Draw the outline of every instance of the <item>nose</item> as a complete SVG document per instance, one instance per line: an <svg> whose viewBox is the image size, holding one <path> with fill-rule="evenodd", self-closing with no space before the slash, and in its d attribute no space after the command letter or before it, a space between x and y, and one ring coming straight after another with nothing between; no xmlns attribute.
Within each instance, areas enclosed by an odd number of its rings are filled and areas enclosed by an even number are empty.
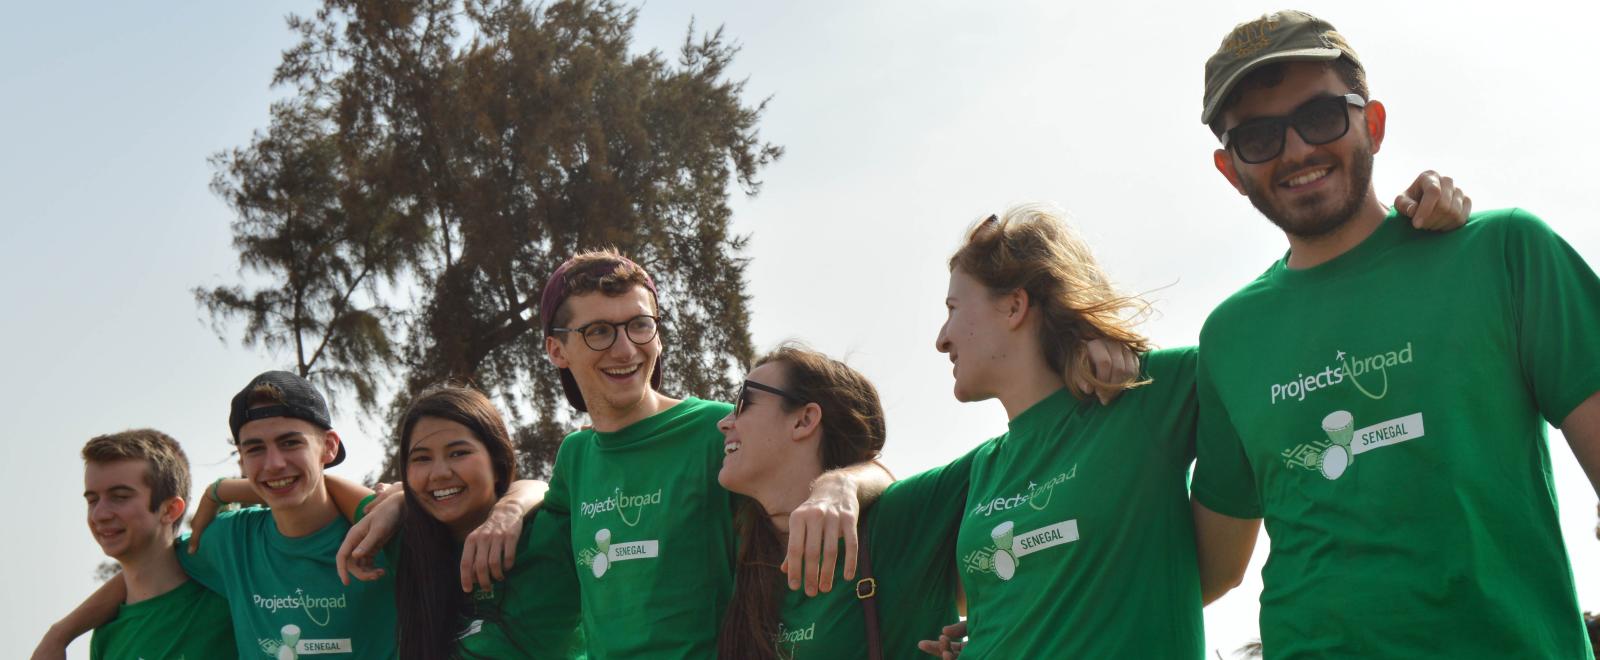
<svg viewBox="0 0 1600 660"><path fill-rule="evenodd" d="M90 506L90 520L104 522L112 519L111 508L107 499L103 498L98 500Z"/></svg>
<svg viewBox="0 0 1600 660"><path fill-rule="evenodd" d="M283 469L287 464L283 454L275 445L268 443L266 450L266 456L262 466L269 474L275 471Z"/></svg>
<svg viewBox="0 0 1600 660"><path fill-rule="evenodd" d="M1308 144L1293 127L1285 127L1284 146L1279 159L1289 163L1299 163L1318 147Z"/></svg>
<svg viewBox="0 0 1600 660"><path fill-rule="evenodd" d="M940 328L935 341L936 350L941 353L949 353L948 326L948 320Z"/></svg>
<svg viewBox="0 0 1600 660"><path fill-rule="evenodd" d="M731 412L717 422L717 427L725 436L733 431L733 427L735 419L735 414Z"/></svg>
<svg viewBox="0 0 1600 660"><path fill-rule="evenodd" d="M428 477L429 481L445 481L451 478L453 474L453 469L449 464L449 460L434 460L430 464Z"/></svg>

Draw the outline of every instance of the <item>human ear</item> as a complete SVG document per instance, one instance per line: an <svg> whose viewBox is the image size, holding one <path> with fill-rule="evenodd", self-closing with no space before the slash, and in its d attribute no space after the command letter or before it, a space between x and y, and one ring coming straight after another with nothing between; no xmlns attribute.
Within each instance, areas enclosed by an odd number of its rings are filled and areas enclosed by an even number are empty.
<svg viewBox="0 0 1600 660"><path fill-rule="evenodd" d="M822 415L822 411L819 405L815 403L807 403L801 411L801 416L795 421L794 434L796 440L811 436L820 426Z"/></svg>
<svg viewBox="0 0 1600 660"><path fill-rule="evenodd" d="M332 461L337 455L339 446L342 441L336 432L332 430L326 430L323 435L323 449L322 464L326 465L327 463Z"/></svg>
<svg viewBox="0 0 1600 660"><path fill-rule="evenodd" d="M1030 300L1026 289L1019 288L1011 292L1002 302L1007 318L1008 329L1015 330L1027 320Z"/></svg>
<svg viewBox="0 0 1600 660"><path fill-rule="evenodd" d="M175 496L162 503L159 512L159 520L165 525L169 526L182 518L187 508L186 500L180 496Z"/></svg>
<svg viewBox="0 0 1600 660"><path fill-rule="evenodd" d="M1376 154L1380 151L1386 128L1386 108L1381 102L1373 100L1367 103L1364 114L1366 126L1372 153Z"/></svg>
<svg viewBox="0 0 1600 660"><path fill-rule="evenodd" d="M548 359L559 369L566 369L570 368L570 362L564 354L564 347L560 341L553 336L547 336L545 339L545 347Z"/></svg>
<svg viewBox="0 0 1600 660"><path fill-rule="evenodd" d="M1215 150L1213 156L1215 168L1224 176L1232 187L1241 195L1246 195L1247 193L1241 184L1231 156L1227 150L1219 148Z"/></svg>

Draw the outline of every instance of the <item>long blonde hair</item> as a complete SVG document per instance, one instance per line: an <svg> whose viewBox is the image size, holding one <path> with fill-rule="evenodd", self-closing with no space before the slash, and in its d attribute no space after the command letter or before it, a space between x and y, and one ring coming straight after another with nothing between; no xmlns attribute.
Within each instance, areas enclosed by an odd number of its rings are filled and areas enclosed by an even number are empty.
<svg viewBox="0 0 1600 660"><path fill-rule="evenodd" d="M1149 340L1133 328L1149 311L1149 304L1138 296L1118 292L1093 256L1087 243L1066 223L1060 210L1047 204L1031 203L1009 207L1001 216L990 216L972 226L962 247L949 259L950 270L960 269L999 296L1020 289L1026 292L1031 305L1040 312L1039 341L1048 366L1067 383L1080 370L1085 379L1099 386L1135 387L1144 383L1133 376L1124 382L1110 383L1098 378L1090 368L1085 343L1096 338L1122 345L1137 355L1150 351Z"/></svg>

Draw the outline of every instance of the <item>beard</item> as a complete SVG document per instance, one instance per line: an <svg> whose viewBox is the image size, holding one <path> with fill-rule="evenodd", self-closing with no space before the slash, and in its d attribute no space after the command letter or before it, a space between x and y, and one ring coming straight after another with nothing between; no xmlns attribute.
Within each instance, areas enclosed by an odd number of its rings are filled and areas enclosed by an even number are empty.
<svg viewBox="0 0 1600 660"><path fill-rule="evenodd" d="M1346 168L1348 187L1342 199L1336 198L1337 191L1327 191L1322 194L1302 196L1292 203L1285 203L1276 197L1276 185L1269 182L1264 184L1248 177L1239 178L1252 205L1285 233L1301 238L1318 238L1336 231L1354 217L1365 198L1371 182L1373 153L1369 145L1363 144L1355 149ZM1281 169L1285 171L1294 171L1308 166L1336 164L1331 157L1315 158Z"/></svg>

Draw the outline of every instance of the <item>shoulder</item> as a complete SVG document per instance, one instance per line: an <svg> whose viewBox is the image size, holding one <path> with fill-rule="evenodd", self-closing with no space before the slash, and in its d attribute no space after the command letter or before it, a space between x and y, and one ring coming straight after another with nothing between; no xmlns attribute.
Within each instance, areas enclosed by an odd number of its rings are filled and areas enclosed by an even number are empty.
<svg viewBox="0 0 1600 660"><path fill-rule="evenodd" d="M714 401L709 401L691 397L686 399L675 408L681 409L680 416L702 421L708 419L714 422L721 419L731 413L734 408L732 404Z"/></svg>
<svg viewBox="0 0 1600 660"><path fill-rule="evenodd" d="M1180 348L1158 349L1144 355L1143 366L1146 376L1154 380L1162 378L1175 379L1192 379L1198 356L1198 349L1194 345Z"/></svg>
<svg viewBox="0 0 1600 660"><path fill-rule="evenodd" d="M1266 271L1230 295L1214 308L1205 320L1200 333L1200 345L1205 345L1207 337L1220 332L1225 333L1243 318L1253 314L1252 310L1257 304L1272 289L1271 266Z"/></svg>

